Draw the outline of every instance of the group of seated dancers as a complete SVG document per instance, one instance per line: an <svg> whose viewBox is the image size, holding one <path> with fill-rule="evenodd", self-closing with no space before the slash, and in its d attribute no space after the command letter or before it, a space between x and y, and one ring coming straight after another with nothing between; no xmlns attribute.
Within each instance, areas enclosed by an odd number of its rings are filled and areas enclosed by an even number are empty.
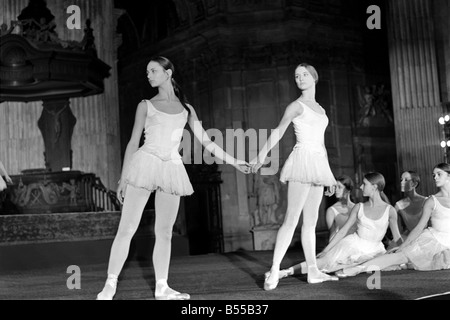
<svg viewBox="0 0 450 320"><path fill-rule="evenodd" d="M432 175L437 188L437 193L428 197L418 194L417 189L422 178L414 171L406 171L402 173L400 182L403 198L392 206L383 191L385 187L385 179L381 173L372 173L365 175L361 186L362 196L359 201L354 198L355 191L352 179L347 176L338 177L335 195L338 201L326 210L326 219L330 234L328 245L317 256L317 267L324 273L332 274L330 280L336 280L375 270L384 271L393 271L405 269L412 269L420 271L429 271L450 269L450 164L442 163L433 168ZM306 274L309 270L305 261L289 268L280 270L279 280L297 274Z"/></svg>

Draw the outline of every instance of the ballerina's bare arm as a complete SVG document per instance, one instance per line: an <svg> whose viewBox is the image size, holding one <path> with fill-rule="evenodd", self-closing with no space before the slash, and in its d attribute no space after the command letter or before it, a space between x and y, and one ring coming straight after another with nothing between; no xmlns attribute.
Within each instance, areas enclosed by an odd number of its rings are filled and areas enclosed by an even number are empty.
<svg viewBox="0 0 450 320"><path fill-rule="evenodd" d="M349 217L347 221L343 227L337 233L332 240L320 254L325 253L332 249L336 244L346 236L350 228L355 224L357 220L357 216L359 209L362 204L358 204L353 207Z"/></svg>
<svg viewBox="0 0 450 320"><path fill-rule="evenodd" d="M145 120L147 116L147 102L143 101L139 103L136 111L134 124L131 137L127 145L124 158L122 171L118 189L117 194L119 201L122 201L125 195L125 178L127 175L128 165L133 154L138 150L140 141L145 124Z"/></svg>
<svg viewBox="0 0 450 320"><path fill-rule="evenodd" d="M244 167L248 167L248 165L245 161L236 159L227 153L219 146L215 142L211 141L208 135L204 129L194 109L191 105L187 105L191 112L188 121L188 123L192 130L195 136L210 153L214 154L214 156L226 163L234 166L241 171L244 172Z"/></svg>
<svg viewBox="0 0 450 320"><path fill-rule="evenodd" d="M267 141L263 147L260 151L257 157L250 162L253 168L253 172L257 172L264 163L268 153L276 146L284 135L288 127L293 120L293 119L297 117L303 113L303 106L295 102L293 102L287 107L281 120L278 126L274 130L269 137Z"/></svg>
<svg viewBox="0 0 450 320"><path fill-rule="evenodd" d="M430 219L435 206L434 199L431 197L426 200L422 210L423 212L421 218L416 226L411 232L408 236L407 238L401 246L400 244L399 250L406 246L418 238L418 237L423 231L427 226Z"/></svg>

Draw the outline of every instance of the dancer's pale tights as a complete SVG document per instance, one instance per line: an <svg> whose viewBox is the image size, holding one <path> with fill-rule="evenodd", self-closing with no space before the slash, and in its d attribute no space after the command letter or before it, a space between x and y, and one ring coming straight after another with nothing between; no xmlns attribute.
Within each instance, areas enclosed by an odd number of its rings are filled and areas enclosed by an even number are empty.
<svg viewBox="0 0 450 320"><path fill-rule="evenodd" d="M320 205L323 197L324 187L315 186L293 182L289 182L288 189L288 206L284 222L278 232L277 237L273 260L273 266L279 267L291 243L302 212L303 210L303 222L301 231L302 245L306 261L309 266L316 266L316 234L315 234Z"/></svg>
<svg viewBox="0 0 450 320"><path fill-rule="evenodd" d="M150 191L128 185L118 230L112 246L108 270L108 274L119 275L128 256L131 241L138 228L142 215L143 211L151 193ZM157 191L155 197L155 243L153 251L153 263L156 281L163 279L168 279L168 272L171 254L171 243L173 227L177 216L181 197Z"/></svg>

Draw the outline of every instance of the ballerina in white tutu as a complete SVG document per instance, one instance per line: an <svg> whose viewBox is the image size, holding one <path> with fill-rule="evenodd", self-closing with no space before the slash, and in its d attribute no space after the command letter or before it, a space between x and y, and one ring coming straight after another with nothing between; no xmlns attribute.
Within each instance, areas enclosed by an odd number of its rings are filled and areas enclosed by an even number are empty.
<svg viewBox="0 0 450 320"><path fill-rule="evenodd" d="M129 252L130 243L139 225L143 211L151 193L155 191L155 243L153 251L153 263L156 281L155 296L156 300L190 300L189 294L178 292L170 288L167 282L171 252L171 238L179 207L180 197L190 195L194 192L178 150L186 123L190 125L196 138L217 158L245 173L250 173L250 166L243 161L239 161L225 152L216 144L210 140L201 125L193 107L188 104L173 78L174 66L166 57L155 57L147 65L147 76L151 86L158 89L158 94L151 99L142 101L137 108L132 135L126 149L121 177L117 192L118 197L123 203L122 214L117 234L112 245L108 269L108 277L103 290L97 296L97 300L112 300L115 294L119 276ZM141 136L145 131L145 141L143 146L138 149Z"/></svg>
<svg viewBox="0 0 450 320"><path fill-rule="evenodd" d="M350 216L346 223L322 252L317 257L317 265L320 270L327 273L331 273L342 269L346 267L358 265L375 257L384 254L386 251L382 241L389 226L395 240L401 242L400 233L398 229L397 214L394 208L383 200L382 196L385 185L385 179L380 173L371 173L365 175L361 188L364 196L370 199L366 202L355 205L351 212ZM306 263L304 262L293 267L280 271L280 278L292 275L299 269L303 275L308 272ZM356 232L347 236L348 232L354 225L358 226Z"/></svg>
<svg viewBox="0 0 450 320"><path fill-rule="evenodd" d="M354 276L362 272L375 269L380 270L390 270L395 266L407 265L416 270L421 271L430 271L450 269L450 164L442 163L436 166L433 170L433 175L436 185L440 191L427 199L423 207L423 212L420 221L407 238L397 249L357 266L346 268L339 273L340 276ZM431 221L431 227L427 228L429 221Z"/></svg>
<svg viewBox="0 0 450 320"><path fill-rule="evenodd" d="M11 183L12 183L12 180L8 174L8 173L4 166L2 162L0 160L0 191L2 191L6 189L7 187L6 182ZM4 180L2 176L5 176L6 181Z"/></svg>
<svg viewBox="0 0 450 320"><path fill-rule="evenodd" d="M284 221L278 232L276 242L271 270L265 280L264 290L273 290L278 286L280 265L290 245L301 214L303 212L303 222L301 234L302 238L302 244L308 264L308 283L318 283L337 279L319 271L316 262L316 237L315 232L320 206L324 192L324 186L332 187L332 195L336 181L329 165L324 140L324 134L329 121L324 108L315 100L316 87L319 77L315 68L307 64L300 64L295 71L295 80L298 87L301 91L301 96L287 107L279 124L259 153L257 158L251 161L252 170L255 174L263 165L269 152L275 147L283 136L291 122L294 126L297 142L282 170L280 180L284 183L288 183L288 206Z"/></svg>

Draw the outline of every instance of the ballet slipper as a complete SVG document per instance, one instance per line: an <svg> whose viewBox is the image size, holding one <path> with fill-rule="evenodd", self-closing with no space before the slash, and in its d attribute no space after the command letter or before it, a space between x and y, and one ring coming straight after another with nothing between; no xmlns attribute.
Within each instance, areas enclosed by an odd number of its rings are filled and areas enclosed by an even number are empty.
<svg viewBox="0 0 450 320"><path fill-rule="evenodd" d="M340 279L337 277L328 275L318 270L316 266L310 266L312 267L308 267L308 276L307 280L309 284L318 284L329 281L337 281Z"/></svg>
<svg viewBox="0 0 450 320"><path fill-rule="evenodd" d="M363 266L353 266L355 267L346 268L335 273L339 278L343 278L352 277L357 275L365 271L367 267Z"/></svg>
<svg viewBox="0 0 450 320"><path fill-rule="evenodd" d="M286 278L295 274L294 273L290 268L288 269L283 269L279 271L279 280ZM267 279L270 275L270 271L265 273L265 279Z"/></svg>
<svg viewBox="0 0 450 320"><path fill-rule="evenodd" d="M271 274L271 272L268 272L268 275L266 272L266 275L264 285L264 290L267 291L271 291L276 289L279 283L279 279L280 279L278 276L277 280L276 280L272 282L268 281Z"/></svg>
<svg viewBox="0 0 450 320"><path fill-rule="evenodd" d="M117 278L108 278L106 282L103 290L97 296L96 300L113 300L113 298L116 292L117 284L118 281Z"/></svg>
<svg viewBox="0 0 450 320"><path fill-rule="evenodd" d="M318 277L313 277L308 275L308 280L307 280L309 284L319 284L324 282L333 281L339 281L339 278L337 277L324 274L323 274Z"/></svg>
<svg viewBox="0 0 450 320"><path fill-rule="evenodd" d="M161 288L161 292L155 292L155 299L158 300L190 300L190 295L186 293L182 293L175 291L167 286L168 285L166 285Z"/></svg>

